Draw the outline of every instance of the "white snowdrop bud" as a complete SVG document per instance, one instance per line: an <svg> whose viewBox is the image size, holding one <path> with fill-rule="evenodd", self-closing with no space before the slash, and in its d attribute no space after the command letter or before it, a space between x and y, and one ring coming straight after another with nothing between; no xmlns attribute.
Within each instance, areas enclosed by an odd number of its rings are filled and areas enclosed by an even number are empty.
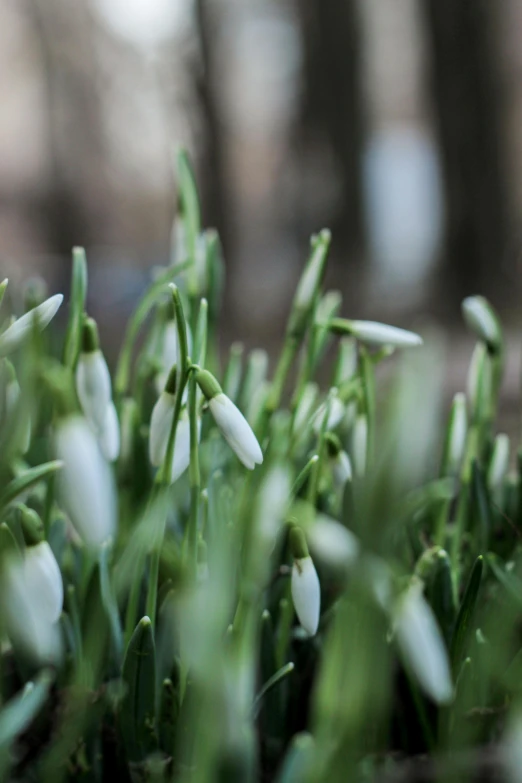
<svg viewBox="0 0 522 783"><path fill-rule="evenodd" d="M507 434L501 433L496 436L494 443L493 450L487 474L487 485L491 491L497 490L501 485L507 472L509 466L510 450L510 440Z"/></svg>
<svg viewBox="0 0 522 783"><path fill-rule="evenodd" d="M179 355L179 338L175 319L171 318L166 323L163 331L160 363L162 368L156 378L156 389L159 394L163 391L168 381L170 371L178 363ZM187 347L190 356L192 348L192 339L190 331L187 326ZM185 401L188 391L188 387L186 386L184 392L183 398Z"/></svg>
<svg viewBox="0 0 522 783"><path fill-rule="evenodd" d="M455 475L459 470L464 456L466 443L467 431L467 420L466 399L464 394L459 392L454 396L449 420L444 457L444 470L445 474Z"/></svg>
<svg viewBox="0 0 522 783"><path fill-rule="evenodd" d="M313 554L319 561L336 568L344 568L352 564L357 559L360 549L359 541L353 533L337 521L323 514L319 514L314 523L307 531L308 542Z"/></svg>
<svg viewBox="0 0 522 783"><path fill-rule="evenodd" d="M329 398L320 405L313 417L313 428L316 435L319 434L322 428L327 406L329 406L328 417L325 427L329 430L335 429L343 419L345 414L345 406L337 394L337 389L331 389Z"/></svg>
<svg viewBox="0 0 522 783"><path fill-rule="evenodd" d="M477 343L473 352L468 372L467 383L467 392L470 405L470 411L474 419L479 419L484 417L487 413L491 398L493 378L491 358L484 343Z"/></svg>
<svg viewBox="0 0 522 783"><path fill-rule="evenodd" d="M28 547L24 557L17 555L7 560L2 579L1 602L8 636L15 647L39 664L58 662L61 656L61 637L57 621L61 613L63 601L63 589L60 571L47 542L43 542L33 547Z"/></svg>
<svg viewBox="0 0 522 783"><path fill-rule="evenodd" d="M47 541L43 541L33 546L25 547L24 568L27 591L32 595L37 595L40 603L40 609L51 623L57 622L62 612L64 595L61 572L53 552Z"/></svg>
<svg viewBox="0 0 522 783"><path fill-rule="evenodd" d="M82 350L79 356L76 371L76 389L82 410L87 419L97 431L101 431L105 425L107 414L107 409L111 401L111 380L108 366L100 349L96 322L90 318L84 321L82 335Z"/></svg>
<svg viewBox="0 0 522 783"><path fill-rule="evenodd" d="M291 593L295 610L300 623L309 636L315 636L319 624L321 595L319 581L315 567L309 554L305 538L301 528L293 527L290 531L290 545L294 558L291 579Z"/></svg>
<svg viewBox="0 0 522 783"><path fill-rule="evenodd" d="M501 347L502 341L502 336L500 324L497 316L490 304L483 296L472 296L464 299L462 303L462 311L464 319L470 329L478 338L484 342L493 350L497 350Z"/></svg>
<svg viewBox="0 0 522 783"><path fill-rule="evenodd" d="M319 236L312 239L312 253L309 259L301 277L294 298L294 308L302 310L306 310L310 307L322 281L326 260L326 254L330 239L330 234L327 230L323 230Z"/></svg>
<svg viewBox="0 0 522 783"><path fill-rule="evenodd" d="M151 417L149 436L149 456L151 464L158 468L164 461L168 444L169 435L173 419L175 398L174 394L163 390L154 406Z"/></svg>
<svg viewBox="0 0 522 783"><path fill-rule="evenodd" d="M314 382L308 382L305 386L301 395L297 403L294 419L293 428L294 433L299 436L303 430L308 424L311 419L313 410L319 393L319 386Z"/></svg>
<svg viewBox="0 0 522 783"><path fill-rule="evenodd" d="M222 391L216 380L208 371L198 370L196 374L197 382L209 403L209 407L212 415L223 435L242 463L249 469L254 469L255 465L263 463L263 455L259 444L255 435L247 421L237 407Z"/></svg>
<svg viewBox="0 0 522 783"><path fill-rule="evenodd" d="M337 436L333 433L326 433L325 440L331 466L334 483L337 488L342 488L347 481L352 479L352 469L350 459L347 453L343 450L341 442Z"/></svg>
<svg viewBox="0 0 522 783"><path fill-rule="evenodd" d="M436 619L430 606L424 597L422 583L417 580L409 587L404 595L400 597L395 616L395 633L399 647L406 664L411 670L425 693L437 704L446 704L453 698L453 689L447 652Z"/></svg>
<svg viewBox="0 0 522 783"><path fill-rule="evenodd" d="M374 345L378 346L389 345L396 347L410 347L422 345L423 341L420 335L413 332L378 322L358 320L350 320L339 318L335 318L330 321L330 328L334 333L341 334L349 334L354 336L360 341L370 345Z"/></svg>
<svg viewBox="0 0 522 783"><path fill-rule="evenodd" d="M116 408L112 400L107 407L104 423L100 430L97 433L99 445L104 456L108 461L113 462L118 458L120 451L120 428Z"/></svg>
<svg viewBox="0 0 522 783"><path fill-rule="evenodd" d="M366 415L363 413L357 416L353 429L352 438L352 452L355 474L359 477L364 476L366 469L368 442L368 424Z"/></svg>
<svg viewBox="0 0 522 783"><path fill-rule="evenodd" d="M190 462L190 422L188 414L185 408L181 415L177 425L174 445L171 478L171 483L173 483L188 469ZM201 421L198 417L197 426L199 439L201 428Z"/></svg>
<svg viewBox="0 0 522 783"><path fill-rule="evenodd" d="M99 448L95 435L87 421L83 417L73 415L60 420L56 426L55 439L56 456L63 461L64 465L58 476L59 501L85 544L92 547L98 547L115 534L117 521L116 495L111 471Z"/></svg>
<svg viewBox="0 0 522 783"><path fill-rule="evenodd" d="M0 356L5 356L9 354L19 347L30 335L32 330L36 326L41 331L48 325L58 310L63 300L63 294L56 294L48 299L19 318L0 335Z"/></svg>

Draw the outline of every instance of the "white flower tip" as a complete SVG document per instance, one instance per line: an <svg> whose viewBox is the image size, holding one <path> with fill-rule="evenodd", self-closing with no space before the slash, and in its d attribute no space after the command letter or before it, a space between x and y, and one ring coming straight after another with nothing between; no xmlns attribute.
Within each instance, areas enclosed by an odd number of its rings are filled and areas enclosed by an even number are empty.
<svg viewBox="0 0 522 783"><path fill-rule="evenodd" d="M309 636L314 636L318 629L320 614L320 585L316 570L310 556L295 561L292 569L291 586L292 597L296 613L300 623Z"/></svg>

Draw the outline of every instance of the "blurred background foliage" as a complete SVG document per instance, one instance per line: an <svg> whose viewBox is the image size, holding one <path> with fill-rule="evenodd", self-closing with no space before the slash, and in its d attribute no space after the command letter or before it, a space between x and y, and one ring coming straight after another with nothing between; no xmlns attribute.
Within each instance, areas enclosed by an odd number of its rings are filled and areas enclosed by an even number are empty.
<svg viewBox="0 0 522 783"><path fill-rule="evenodd" d="M519 228L522 211L522 91L518 77L522 61L517 41L522 25L522 1L400 0L176 0L4 0L0 36L0 264L14 282L35 272L59 287L66 284L71 246L85 245L91 268L90 307L107 337L121 333L122 323L146 283L146 269L166 262L175 203L172 150L179 143L190 149L202 197L204 225L217 227L223 240L228 274L223 341L238 335L249 345L278 339L311 232L326 225L334 232L329 283L341 288L350 315L414 323L427 314L454 330L454 373L447 376L452 391L461 385L465 373L458 360L470 353L459 322L459 303L466 294L486 293L509 328L517 326L520 291ZM506 385L511 392L519 378L515 360L509 353Z"/></svg>

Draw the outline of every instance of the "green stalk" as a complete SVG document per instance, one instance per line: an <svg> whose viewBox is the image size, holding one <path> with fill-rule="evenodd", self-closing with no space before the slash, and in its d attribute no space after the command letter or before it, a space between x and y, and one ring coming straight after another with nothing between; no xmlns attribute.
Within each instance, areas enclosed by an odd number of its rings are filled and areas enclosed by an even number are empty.
<svg viewBox="0 0 522 783"><path fill-rule="evenodd" d="M183 393L187 381L188 351L186 329L186 324L179 290L176 285L171 283L169 287L172 294L175 311L179 348L179 362L177 383L172 422L168 442L165 460L158 472L151 500L155 500L161 487L168 488L170 483L176 431L181 410ZM165 515L154 547L150 557L150 567L146 606L146 612L151 621L154 630L155 623L160 557L166 522L166 508Z"/></svg>
<svg viewBox="0 0 522 783"><path fill-rule="evenodd" d="M189 381L189 397L188 401L189 411L190 435L190 453L189 476L191 497L190 510L188 533L188 551L190 567L195 577L197 572L197 535L200 495L200 487L201 483L199 462L198 441L197 400L197 384L194 374L192 374Z"/></svg>
<svg viewBox="0 0 522 783"><path fill-rule="evenodd" d="M268 416L274 412L279 408L283 392L287 377L299 348L301 340L291 333L286 338L284 344L274 375L270 391L265 404L265 411Z"/></svg>

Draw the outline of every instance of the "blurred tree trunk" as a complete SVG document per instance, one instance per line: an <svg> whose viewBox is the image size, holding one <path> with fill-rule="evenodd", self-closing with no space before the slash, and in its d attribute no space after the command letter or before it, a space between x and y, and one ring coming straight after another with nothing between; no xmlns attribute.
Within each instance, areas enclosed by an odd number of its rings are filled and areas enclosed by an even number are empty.
<svg viewBox="0 0 522 783"><path fill-rule="evenodd" d="M206 0L196 0L196 16L200 47L200 59L194 71L195 90L199 101L203 130L203 142L201 152L201 191L204 220L204 225L217 228L226 254L230 246L227 183L224 160L223 137L219 104L219 93L216 86L215 42L217 38L216 29L219 23L217 3L210 3Z"/></svg>
<svg viewBox="0 0 522 783"><path fill-rule="evenodd" d="M422 0L431 53L431 81L445 184L446 216L446 233L438 299L453 306L465 295L478 292L490 295L500 283L509 240L509 209L505 163L502 157L502 93L498 70L497 33L496 18L501 9L500 5L490 0Z"/></svg>
<svg viewBox="0 0 522 783"><path fill-rule="evenodd" d="M335 249L339 258L358 258L364 243L361 177L361 157L364 129L360 83L360 67L361 41L357 2L352 0L296 0L303 45L303 87L300 116L297 136L300 159L298 165L305 170L314 161L319 161L318 188L326 187L329 192L332 184L323 180L332 176L334 180L335 196L325 196L331 199L330 215L323 217L322 206L323 194L319 191L309 192L309 188L301 188L302 198L312 202L311 211L319 214L322 221L332 229L335 239ZM309 233L310 225L305 227L305 233ZM321 166L325 161L327 165L326 170Z"/></svg>

